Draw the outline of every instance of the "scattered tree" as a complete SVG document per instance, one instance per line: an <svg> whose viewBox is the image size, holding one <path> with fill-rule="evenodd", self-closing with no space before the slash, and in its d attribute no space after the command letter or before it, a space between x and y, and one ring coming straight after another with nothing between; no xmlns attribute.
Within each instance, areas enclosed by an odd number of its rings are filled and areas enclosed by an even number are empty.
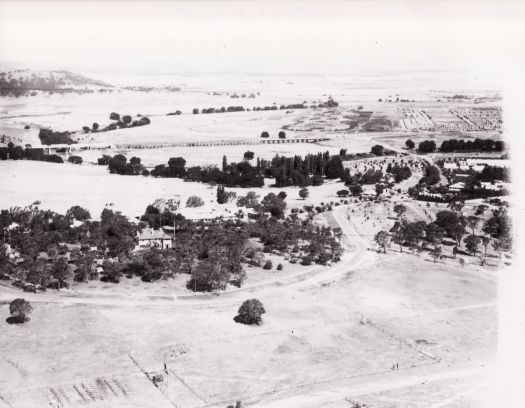
<svg viewBox="0 0 525 408"><path fill-rule="evenodd" d="M261 302L257 299L249 299L244 302L241 306L238 311L238 315L234 319L236 322L249 325L260 324L262 320L262 315L266 312Z"/></svg>
<svg viewBox="0 0 525 408"><path fill-rule="evenodd" d="M190 196L187 201L186 203L186 207L199 207L204 205L204 201L200 197L196 196Z"/></svg>
<svg viewBox="0 0 525 408"><path fill-rule="evenodd" d="M22 298L17 298L10 303L9 308L10 313L11 317L7 319L7 323L13 323L18 324L26 322L30 320L28 316L32 311L33 309L29 302Z"/></svg>
<svg viewBox="0 0 525 408"><path fill-rule="evenodd" d="M299 196L304 200L309 196L309 192L307 188L304 188L299 191Z"/></svg>
<svg viewBox="0 0 525 408"><path fill-rule="evenodd" d="M390 236L387 231L381 230L375 235L374 240L378 245L380 247L383 249L384 253L386 253L386 248L389 246L390 242Z"/></svg>
<svg viewBox="0 0 525 408"><path fill-rule="evenodd" d="M376 156L382 156L384 152L384 149L382 145L374 145L371 149L371 153L375 155Z"/></svg>

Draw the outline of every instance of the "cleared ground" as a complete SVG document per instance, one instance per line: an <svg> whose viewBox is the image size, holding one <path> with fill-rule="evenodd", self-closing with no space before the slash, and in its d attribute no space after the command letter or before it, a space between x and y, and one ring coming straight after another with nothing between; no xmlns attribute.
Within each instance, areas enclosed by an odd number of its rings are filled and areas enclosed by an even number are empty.
<svg viewBox="0 0 525 408"><path fill-rule="evenodd" d="M0 395L13 406L25 407L28 401L56 401L53 391L63 390L70 400L62 406L161 406L169 401L179 407L224 406L239 399L252 405L303 406L323 396L324 402L332 400L343 391L349 396L357 386L404 380L415 406L429 406L416 396L421 392L411 378L423 378L454 370L472 369L478 378L494 356L496 340L496 278L489 274L479 274L469 265L463 269L392 250L385 255L366 251L366 240L356 246L361 240L341 212L332 219L329 213L326 221L339 223L347 234L343 240L349 247L342 263L318 271L302 279L256 286L217 297L159 299L98 297L35 295L35 310L30 323L22 327L12 327L1 321L0 327L5 336L1 360L3 376L0 385ZM262 327L249 327L237 324L232 320L242 299L258 297L267 310ZM165 362L169 371L159 389L148 382L142 371L162 373ZM436 400L449 398L450 388L445 381L434 390ZM114 394L104 381L113 386L115 379L129 392L127 396L116 388ZM403 397L393 394L391 404L403 407ZM73 386L84 386L94 394L94 401L83 388L79 388L85 402ZM142 405L140 401L146 395L156 402ZM7 305L3 305L0 313L7 316ZM400 370L390 369L397 363Z"/></svg>

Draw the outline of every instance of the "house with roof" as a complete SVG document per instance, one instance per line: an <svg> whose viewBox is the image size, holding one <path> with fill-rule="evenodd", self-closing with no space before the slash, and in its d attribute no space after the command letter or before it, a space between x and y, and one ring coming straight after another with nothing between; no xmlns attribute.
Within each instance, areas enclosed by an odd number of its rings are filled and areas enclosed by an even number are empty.
<svg viewBox="0 0 525 408"><path fill-rule="evenodd" d="M462 192L465 187L465 183L463 182L457 182L448 186L448 190L451 192Z"/></svg>
<svg viewBox="0 0 525 408"><path fill-rule="evenodd" d="M172 236L168 234L163 230L155 230L151 228L146 228L137 234L138 244L135 249L136 250L153 248L166 249L172 249Z"/></svg>

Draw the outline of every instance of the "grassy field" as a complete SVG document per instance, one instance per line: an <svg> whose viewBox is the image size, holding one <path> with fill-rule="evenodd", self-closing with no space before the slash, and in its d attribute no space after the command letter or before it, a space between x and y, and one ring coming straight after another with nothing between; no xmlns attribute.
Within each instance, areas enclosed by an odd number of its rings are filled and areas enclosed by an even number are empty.
<svg viewBox="0 0 525 408"><path fill-rule="evenodd" d="M273 399L361 382L368 378L392 378L392 364L399 363L398 376L436 370L440 367L469 367L490 363L495 351L496 325L496 280L488 275L474 273L468 266L461 270L446 264L436 264L415 256L389 251L388 255L378 255L375 262L329 284L304 284L277 297L270 288L255 294L268 310L261 327L242 326L232 320L243 294L225 301L219 298L188 308L179 303L146 306L51 303L36 303L31 322L23 327L8 326L3 320L0 324L1 333L9 333L3 342L1 366L3 374L0 384L0 395L17 408L38 395L41 400L52 399L52 389L73 393L73 385L95 387L98 378L113 384L114 379L135 392L113 392L100 384L99 392L110 406L140 406L139 398L169 399L178 406L226 405L238 399L258 405ZM165 361L170 370L159 392L141 378L141 371L161 372ZM437 398L446 396L450 389L445 383L436 392ZM7 305L0 308L0 315L7 315ZM71 403L63 406L77 406L70 395ZM19 390L32 389L30 394Z"/></svg>
<svg viewBox="0 0 525 408"><path fill-rule="evenodd" d="M234 202L219 206L216 202L216 187L208 184L189 182L173 178L155 178L151 177L111 175L104 166L61 164L27 161L0 161L0 171L4 177L0 186L0 208L8 208L12 206L25 206L37 201L41 201L41 207L65 213L70 207L79 204L88 209L93 217L98 217L106 206L132 217L142 215L148 205L158 198L173 198L180 201L182 206L181 213L198 218L223 215L230 216L239 211ZM299 207L309 204L339 200L335 192L343 188L343 182L328 182L321 186L310 188L310 196L308 200L301 200L298 195L299 187L272 188L268 179L267 185L257 191L261 198L270 192L285 191L288 195L288 208ZM187 198L194 195L201 197L206 204L195 211L184 208ZM251 189L231 188L238 196L246 194Z"/></svg>

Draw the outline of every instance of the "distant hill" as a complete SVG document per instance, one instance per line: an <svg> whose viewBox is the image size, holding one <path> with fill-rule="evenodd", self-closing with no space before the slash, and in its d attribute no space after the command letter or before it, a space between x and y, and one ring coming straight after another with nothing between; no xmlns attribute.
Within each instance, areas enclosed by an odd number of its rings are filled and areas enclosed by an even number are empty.
<svg viewBox="0 0 525 408"><path fill-rule="evenodd" d="M19 70L4 71L0 72L0 91L7 92L41 91L60 92L91 92L103 90L110 90L113 85L78 74L67 71L41 71L25 69Z"/></svg>

